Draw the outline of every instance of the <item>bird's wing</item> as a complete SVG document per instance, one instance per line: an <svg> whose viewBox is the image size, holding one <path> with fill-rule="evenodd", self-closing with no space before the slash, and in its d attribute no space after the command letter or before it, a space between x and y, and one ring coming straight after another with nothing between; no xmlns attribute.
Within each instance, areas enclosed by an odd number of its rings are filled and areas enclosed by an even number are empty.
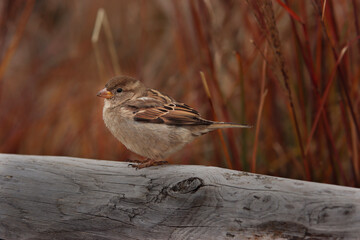
<svg viewBox="0 0 360 240"><path fill-rule="evenodd" d="M169 97L161 94L159 96L157 91L153 90L156 94L138 98L134 100L127 102L127 106L133 110L134 120L137 121L152 123L160 123L170 125L209 125L214 122L203 119L197 111L185 104L176 102Z"/></svg>
<svg viewBox="0 0 360 240"><path fill-rule="evenodd" d="M170 104L166 104L161 106L143 109L137 111L134 115L134 120L139 121L153 123L161 123L169 125L208 125L212 123L212 122L204 119L200 117L199 113L195 110L184 104L178 103L174 103Z"/></svg>

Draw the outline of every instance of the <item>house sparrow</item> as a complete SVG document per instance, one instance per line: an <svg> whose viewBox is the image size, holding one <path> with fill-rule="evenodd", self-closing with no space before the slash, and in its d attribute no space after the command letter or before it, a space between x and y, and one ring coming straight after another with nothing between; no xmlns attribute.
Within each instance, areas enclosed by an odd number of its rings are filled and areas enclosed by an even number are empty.
<svg viewBox="0 0 360 240"><path fill-rule="evenodd" d="M138 163L132 165L133 167L142 168L166 163L165 159L171 154L179 150L185 145L199 136L220 128L248 128L251 126L231 123L217 122L203 119L197 111L185 104L176 101L170 97L156 90L148 88L140 81L127 76L119 76L110 79L103 89L97 93L97 96L104 98L103 117L105 124L112 134L130 150L147 159L142 161L138 160L132 161Z"/></svg>

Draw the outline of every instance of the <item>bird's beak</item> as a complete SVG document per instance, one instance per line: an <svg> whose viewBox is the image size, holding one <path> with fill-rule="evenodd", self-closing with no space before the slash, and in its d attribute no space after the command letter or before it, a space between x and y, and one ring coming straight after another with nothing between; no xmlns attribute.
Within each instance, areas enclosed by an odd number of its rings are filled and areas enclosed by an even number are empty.
<svg viewBox="0 0 360 240"><path fill-rule="evenodd" d="M97 96L100 97L108 99L112 97L113 95L112 93L105 88L103 89L97 93Z"/></svg>

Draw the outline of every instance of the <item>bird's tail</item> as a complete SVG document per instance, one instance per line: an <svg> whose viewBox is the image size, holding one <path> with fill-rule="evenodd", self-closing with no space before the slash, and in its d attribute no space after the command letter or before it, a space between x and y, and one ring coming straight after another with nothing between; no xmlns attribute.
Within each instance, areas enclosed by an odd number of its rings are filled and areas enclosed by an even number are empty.
<svg viewBox="0 0 360 240"><path fill-rule="evenodd" d="M207 133L218 129L229 128L252 128L252 126L248 125L238 124L234 123L220 122L211 122L210 125L206 125L206 127L198 130L198 132L192 132L193 136L199 136Z"/></svg>
<svg viewBox="0 0 360 240"><path fill-rule="evenodd" d="M252 128L252 126L250 125L238 124L234 123L220 122L213 122L215 123L211 124L208 128L212 130L224 128Z"/></svg>

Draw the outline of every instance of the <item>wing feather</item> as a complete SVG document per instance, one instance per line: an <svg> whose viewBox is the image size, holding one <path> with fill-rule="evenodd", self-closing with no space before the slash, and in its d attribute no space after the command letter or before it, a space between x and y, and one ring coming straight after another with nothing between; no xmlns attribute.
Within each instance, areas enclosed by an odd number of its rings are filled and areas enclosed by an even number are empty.
<svg viewBox="0 0 360 240"><path fill-rule="evenodd" d="M141 99L131 101L127 105L128 107L133 109L134 119L135 121L139 121L151 123L161 123L169 125L209 125L214 122L203 119L197 111L185 104L171 101L167 101L156 99L151 99L150 100L148 96L145 101Z"/></svg>
<svg viewBox="0 0 360 240"><path fill-rule="evenodd" d="M139 121L151 123L160 123L170 125L209 125L214 122L203 119L198 112L189 106L183 103L178 103L173 99L166 95L164 95L157 91L152 89L148 89L146 95L140 97L133 100L128 101L125 105L133 111L135 121Z"/></svg>

